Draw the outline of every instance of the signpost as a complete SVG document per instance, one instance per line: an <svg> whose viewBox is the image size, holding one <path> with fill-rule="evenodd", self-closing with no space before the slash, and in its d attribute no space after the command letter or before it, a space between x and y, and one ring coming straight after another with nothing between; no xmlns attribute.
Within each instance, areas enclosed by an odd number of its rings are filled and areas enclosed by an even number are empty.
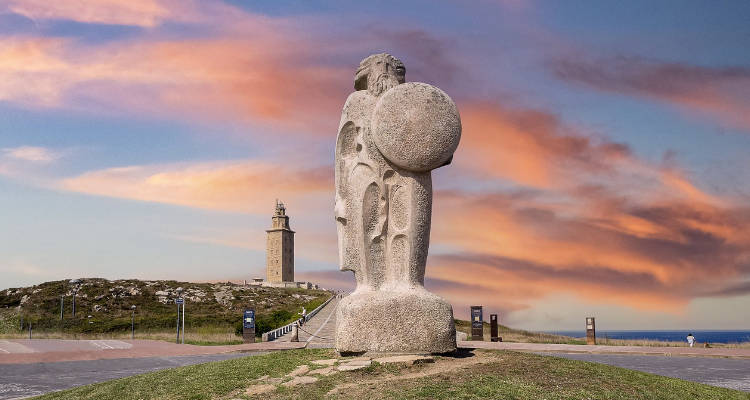
<svg viewBox="0 0 750 400"><path fill-rule="evenodd" d="M586 340L588 345L595 345L596 343L595 324L595 318L593 317L587 317L586 320Z"/></svg>
<svg viewBox="0 0 750 400"><path fill-rule="evenodd" d="M501 342L502 338L498 336L498 315L496 314L491 314L490 317L491 338L491 342Z"/></svg>
<svg viewBox="0 0 750 400"><path fill-rule="evenodd" d="M255 342L255 309L248 309L244 311L243 318L243 341L246 343L251 343Z"/></svg>
<svg viewBox="0 0 750 400"><path fill-rule="evenodd" d="M471 306L471 310L472 340L476 340L483 341L483 327L482 306Z"/></svg>

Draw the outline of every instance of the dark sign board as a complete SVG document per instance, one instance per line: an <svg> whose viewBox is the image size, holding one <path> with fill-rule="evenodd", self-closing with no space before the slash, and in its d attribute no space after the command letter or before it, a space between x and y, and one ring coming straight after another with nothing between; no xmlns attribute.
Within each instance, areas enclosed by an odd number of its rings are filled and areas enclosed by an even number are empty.
<svg viewBox="0 0 750 400"><path fill-rule="evenodd" d="M253 343L255 340L255 309L246 309L243 314L243 322L242 320L243 328L243 341L246 343Z"/></svg>
<svg viewBox="0 0 750 400"><path fill-rule="evenodd" d="M494 342L502 341L502 337L499 337L498 330L498 315L496 314L491 314L490 317L490 325L491 341Z"/></svg>
<svg viewBox="0 0 750 400"><path fill-rule="evenodd" d="M595 345L596 343L595 322L595 318L593 317L587 317L586 320L586 334L587 344L591 345Z"/></svg>
<svg viewBox="0 0 750 400"><path fill-rule="evenodd" d="M243 328L246 329L254 329L255 327L255 311L252 309L248 310L244 310L243 324Z"/></svg>
<svg viewBox="0 0 750 400"><path fill-rule="evenodd" d="M177 305L181 305L184 304L184 299L182 298L178 298L174 300Z"/></svg>
<svg viewBox="0 0 750 400"><path fill-rule="evenodd" d="M482 306L471 306L471 314L472 336L472 340L483 340L483 323Z"/></svg>

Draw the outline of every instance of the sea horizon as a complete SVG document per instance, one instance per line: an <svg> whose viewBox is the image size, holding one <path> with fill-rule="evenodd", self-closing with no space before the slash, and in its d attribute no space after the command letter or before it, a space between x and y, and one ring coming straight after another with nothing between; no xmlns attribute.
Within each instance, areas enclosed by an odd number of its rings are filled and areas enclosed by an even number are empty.
<svg viewBox="0 0 750 400"><path fill-rule="evenodd" d="M692 333L697 342L703 343L707 342L712 343L739 343L750 342L750 329L726 329L722 330L718 329L711 330L699 329L674 329L670 330L597 330L596 333L597 338L636 340L684 341L689 333ZM542 331L546 333L580 338L585 337L585 330L560 330L556 331Z"/></svg>

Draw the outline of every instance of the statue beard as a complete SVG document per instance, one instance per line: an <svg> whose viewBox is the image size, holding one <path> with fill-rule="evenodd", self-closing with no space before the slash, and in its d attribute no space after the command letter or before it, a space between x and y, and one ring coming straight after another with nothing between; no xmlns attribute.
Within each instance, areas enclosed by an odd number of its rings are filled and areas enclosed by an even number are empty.
<svg viewBox="0 0 750 400"><path fill-rule="evenodd" d="M386 74L380 74L376 79L371 85L369 85L368 91L374 96L378 97L386 91L391 88L395 87L400 83L396 77L392 75Z"/></svg>

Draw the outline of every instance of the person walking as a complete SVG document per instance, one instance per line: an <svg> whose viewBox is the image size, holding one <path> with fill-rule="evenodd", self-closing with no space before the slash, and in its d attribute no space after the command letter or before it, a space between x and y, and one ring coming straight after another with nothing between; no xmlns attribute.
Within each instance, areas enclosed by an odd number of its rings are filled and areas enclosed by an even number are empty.
<svg viewBox="0 0 750 400"><path fill-rule="evenodd" d="M690 347L694 347L693 346L695 342L695 338L692 333L689 333L686 339Z"/></svg>
<svg viewBox="0 0 750 400"><path fill-rule="evenodd" d="M304 306L301 313L300 313L302 317L300 326L306 322L306 318L307 312L305 307Z"/></svg>

